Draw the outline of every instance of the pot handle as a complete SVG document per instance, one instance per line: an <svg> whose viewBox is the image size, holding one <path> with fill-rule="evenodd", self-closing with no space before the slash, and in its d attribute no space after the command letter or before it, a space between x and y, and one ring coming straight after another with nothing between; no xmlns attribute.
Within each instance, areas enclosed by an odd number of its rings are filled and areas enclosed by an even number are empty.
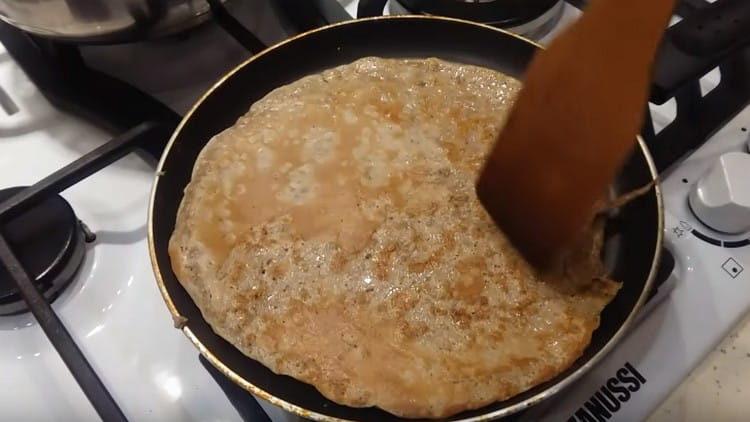
<svg viewBox="0 0 750 422"><path fill-rule="evenodd" d="M701 77L729 57L750 45L750 0L719 0L702 8L689 17L674 25L667 32L655 68L651 100L654 104L662 104L675 96L677 92L688 83Z"/></svg>

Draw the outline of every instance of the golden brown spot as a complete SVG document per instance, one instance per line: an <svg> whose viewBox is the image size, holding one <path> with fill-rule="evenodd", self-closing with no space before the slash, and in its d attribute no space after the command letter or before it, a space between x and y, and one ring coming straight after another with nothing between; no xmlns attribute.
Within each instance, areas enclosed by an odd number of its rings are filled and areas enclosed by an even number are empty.
<svg viewBox="0 0 750 422"><path fill-rule="evenodd" d="M456 267L457 279L456 283L452 287L453 295L457 298L470 302L478 300L485 287L485 281L483 275L485 268L485 264L483 259L479 257L472 257L459 262Z"/></svg>

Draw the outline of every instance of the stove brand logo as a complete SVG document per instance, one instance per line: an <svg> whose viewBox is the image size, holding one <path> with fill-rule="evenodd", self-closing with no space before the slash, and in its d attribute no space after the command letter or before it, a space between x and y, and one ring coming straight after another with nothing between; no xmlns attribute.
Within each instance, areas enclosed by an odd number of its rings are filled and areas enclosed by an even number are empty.
<svg viewBox="0 0 750 422"><path fill-rule="evenodd" d="M601 422L609 420L613 415L621 409L622 404L630 400L634 393L638 392L647 380L629 363L625 363L625 365L616 372L616 376L608 379L592 397L568 419L568 422Z"/></svg>

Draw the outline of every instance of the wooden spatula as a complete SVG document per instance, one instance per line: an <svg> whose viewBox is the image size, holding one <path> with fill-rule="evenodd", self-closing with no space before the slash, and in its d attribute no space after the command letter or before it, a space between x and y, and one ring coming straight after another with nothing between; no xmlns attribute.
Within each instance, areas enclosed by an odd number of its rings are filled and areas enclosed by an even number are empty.
<svg viewBox="0 0 750 422"><path fill-rule="evenodd" d="M548 49L537 54L527 72L524 86L506 125L487 161L477 184L478 196L488 212L530 263L541 268L547 268L559 262L563 252L575 242L593 218L595 203L602 198L628 154L634 148L645 110L654 56L674 7L675 0L595 0L576 23L555 40Z"/></svg>

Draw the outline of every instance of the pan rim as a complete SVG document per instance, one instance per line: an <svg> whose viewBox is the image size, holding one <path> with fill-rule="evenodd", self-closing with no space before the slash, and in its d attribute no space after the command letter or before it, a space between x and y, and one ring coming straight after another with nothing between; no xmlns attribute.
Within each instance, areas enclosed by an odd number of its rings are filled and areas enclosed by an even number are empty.
<svg viewBox="0 0 750 422"><path fill-rule="evenodd" d="M213 84L194 104L179 123L169 140L158 162L149 200L147 224L147 233L149 254L157 286L175 324L197 348L200 354L225 376L250 393L257 396L286 411L305 418L318 421L349 421L343 419L312 411L275 396L249 382L226 365L206 347L188 326L179 326L185 317L180 314L167 289L156 254L153 225L154 207L159 182L167 158L181 131L193 114L210 95L236 73L249 64L272 51L305 36L341 26L356 24L360 22L382 20L433 20L464 24L494 31L517 39L543 50L543 46L522 36L488 25L461 19L429 15L389 15L343 21L303 32L280 42L252 56L229 71ZM657 211L657 235L655 249L649 273L640 296L626 319L601 349L577 369L555 384L519 403L481 415L455 420L457 422L480 422L508 416L536 405L557 394L579 379L608 354L629 330L639 312L645 303L652 288L661 259L664 233L664 215L663 200L657 168L645 142L641 136L637 134L636 139L641 153L645 160L654 185Z"/></svg>

